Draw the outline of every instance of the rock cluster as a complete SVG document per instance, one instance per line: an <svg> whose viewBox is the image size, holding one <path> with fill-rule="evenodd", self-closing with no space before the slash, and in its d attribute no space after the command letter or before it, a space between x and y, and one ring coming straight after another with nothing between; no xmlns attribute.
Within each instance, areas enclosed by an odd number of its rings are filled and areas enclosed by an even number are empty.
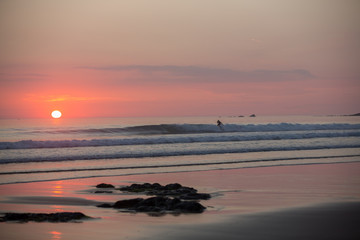
<svg viewBox="0 0 360 240"><path fill-rule="evenodd" d="M35 221L36 222L67 222L80 220L91 219L91 217L87 216L80 212L60 212L58 213L7 213L2 217L0 217L0 222L14 221L21 222Z"/></svg>
<svg viewBox="0 0 360 240"><path fill-rule="evenodd" d="M113 205L109 204L102 204L97 207L105 207L110 208L121 209L138 212L163 212L186 213L202 213L206 208L198 202L194 201L183 201L178 198L160 197L151 197L146 199L140 198L130 199L117 201Z"/></svg>
<svg viewBox="0 0 360 240"><path fill-rule="evenodd" d="M149 183L145 183L143 184L132 184L131 186L121 187L120 190L123 191L131 192L136 193L143 193L148 195L163 196L171 196L179 198L185 200L206 200L211 198L210 194L202 193L198 193L196 189L189 187L182 186L181 184L177 183L170 184L163 186L158 183L151 184Z"/></svg>
<svg viewBox="0 0 360 240"><path fill-rule="evenodd" d="M118 201L113 204L108 204L108 203L99 205L98 207L121 209L127 211L154 213L202 213L206 208L197 201L202 200L206 200L211 198L210 194L202 193L198 193L196 189L184 186L178 183L174 183L163 186L158 183L146 183L142 184L133 184L129 186L125 186L117 189L118 190L133 193L139 193L154 196L146 199L142 198L127 199ZM107 186L108 184L103 183L102 186Z"/></svg>

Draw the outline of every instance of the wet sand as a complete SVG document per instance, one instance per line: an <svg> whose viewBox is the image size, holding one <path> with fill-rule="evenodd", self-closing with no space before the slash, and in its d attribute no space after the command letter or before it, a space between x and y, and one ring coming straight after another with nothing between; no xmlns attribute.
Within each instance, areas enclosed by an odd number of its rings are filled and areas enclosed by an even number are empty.
<svg viewBox="0 0 360 240"><path fill-rule="evenodd" d="M0 212L42 212L79 211L97 219L76 223L0 223L0 239L7 239L112 239L263 239L358 239L360 235L354 224L360 212L360 163L349 163L345 164L330 164L255 168L243 169L127 176L56 181L0 185ZM109 202L142 196L125 194L120 192L95 194L95 185L103 182L110 183L116 186L147 182L165 184L177 182L197 189L201 192L212 193L212 199L200 201L207 209L203 214L183 214L176 216L170 214L159 217L153 217L143 213L132 214L112 209L96 208L97 203Z"/></svg>
<svg viewBox="0 0 360 240"><path fill-rule="evenodd" d="M163 226L159 234L154 236L154 239L185 239L212 240L225 239L229 240L246 239L260 240L265 239L292 239L296 240L305 239L327 240L350 239L360 239L360 229L358 225L358 218L360 215L360 202L345 202L337 203L317 205L299 208L295 208L270 212L233 216L221 222L208 224L189 225L185 224L175 226L170 224L167 228Z"/></svg>

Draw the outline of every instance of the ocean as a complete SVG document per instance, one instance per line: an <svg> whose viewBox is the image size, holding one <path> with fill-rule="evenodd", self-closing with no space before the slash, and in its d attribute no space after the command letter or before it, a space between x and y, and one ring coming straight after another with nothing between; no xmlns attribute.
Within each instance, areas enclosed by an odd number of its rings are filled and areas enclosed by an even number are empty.
<svg viewBox="0 0 360 240"><path fill-rule="evenodd" d="M0 119L0 184L4 184L108 176L213 170L273 166L356 162L360 162L360 117L352 116L270 116L242 117L227 117L118 118L56 119ZM215 123L218 119L224 124L220 127Z"/></svg>

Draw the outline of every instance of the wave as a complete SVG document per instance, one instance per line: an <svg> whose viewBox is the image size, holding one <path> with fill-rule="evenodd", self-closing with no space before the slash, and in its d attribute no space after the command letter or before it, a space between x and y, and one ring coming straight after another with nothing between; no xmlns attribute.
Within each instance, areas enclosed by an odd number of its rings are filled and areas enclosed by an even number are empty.
<svg viewBox="0 0 360 240"><path fill-rule="evenodd" d="M213 124L170 124L148 125L144 125L128 127L112 128L90 128L82 129L84 128L70 129L53 129L32 131L33 134L39 133L64 134L97 134L95 133L104 134L114 134L118 133L123 134L139 134L143 135L162 134L185 134L231 132L262 132L285 131L300 131L323 130L349 130L360 129L360 124L341 124L337 123L329 124L306 124L284 123L277 124L248 124L244 125L238 124L225 124L220 128Z"/></svg>
<svg viewBox="0 0 360 240"><path fill-rule="evenodd" d="M220 165L235 164L244 163L267 162L292 161L300 160L313 159L320 159L343 158L348 158L359 157L360 155L356 154L350 155L323 156L296 157L276 158L264 159L242 160L237 160L217 162L204 162L182 163L166 164L144 165L140 166L136 165L132 166L123 166L101 167L96 167L88 168L90 167L81 168L59 169L35 170L31 170L6 172L0 172L0 175L24 174L43 173L52 173L67 172L88 171L92 171L115 170L140 169L162 168L175 167L203 166L212 165Z"/></svg>
<svg viewBox="0 0 360 240"><path fill-rule="evenodd" d="M0 150L13 149L57 148L84 147L114 146L129 145L171 144L180 143L215 142L246 141L269 140L309 139L316 138L360 137L360 124L277 124L255 125L224 125L224 132L216 126L208 125L187 125L169 125L173 128L183 128L182 132L187 131L192 134L158 135L154 136L128 137L105 139L98 139L80 140L76 139L70 140L51 140L45 141L25 140L14 142L0 142ZM152 130L161 128L168 125L154 125L152 126L142 126L130 128L142 129L146 128L148 133ZM204 134L207 128L213 128L217 130L217 134ZM93 129L87 129L85 130L65 130L68 131L96 131ZM108 131L108 127L100 130L103 131ZM202 133L199 132L201 128ZM168 128L167 134L170 128Z"/></svg>
<svg viewBox="0 0 360 240"><path fill-rule="evenodd" d="M237 153L266 152L277 151L289 151L312 150L326 149L355 148L360 148L360 144L359 141L344 141L344 140L330 146L328 141L320 142L316 141L300 145L288 144L289 145L281 144L275 144L271 145L263 144L250 144L246 146L234 146L215 148L198 148L198 146L194 147L171 149L164 151L162 147L155 149L147 149L137 151L131 150L115 151L111 153L102 152L94 153L86 153L64 155L60 154L58 155L38 156L20 157L16 156L16 158L6 158L0 159L0 164L35 162L51 162L64 161L87 160L118 159L140 158L155 157L185 156L196 155L220 154Z"/></svg>

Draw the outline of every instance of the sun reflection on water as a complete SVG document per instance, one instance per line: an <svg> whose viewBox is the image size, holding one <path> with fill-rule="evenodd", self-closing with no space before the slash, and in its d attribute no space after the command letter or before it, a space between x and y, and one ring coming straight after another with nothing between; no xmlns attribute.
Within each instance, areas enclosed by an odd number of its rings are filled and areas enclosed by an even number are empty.
<svg viewBox="0 0 360 240"><path fill-rule="evenodd" d="M63 206L55 205L50 206L53 208L55 212L64 212Z"/></svg>
<svg viewBox="0 0 360 240"><path fill-rule="evenodd" d="M62 196L64 195L63 186L62 184L64 183L61 181L56 181L54 187L53 185L53 189L51 191L52 195L50 196Z"/></svg>
<svg viewBox="0 0 360 240"><path fill-rule="evenodd" d="M53 236L51 236L51 240L57 240L61 239L61 237L62 233L57 231L50 231L52 232L48 232Z"/></svg>

